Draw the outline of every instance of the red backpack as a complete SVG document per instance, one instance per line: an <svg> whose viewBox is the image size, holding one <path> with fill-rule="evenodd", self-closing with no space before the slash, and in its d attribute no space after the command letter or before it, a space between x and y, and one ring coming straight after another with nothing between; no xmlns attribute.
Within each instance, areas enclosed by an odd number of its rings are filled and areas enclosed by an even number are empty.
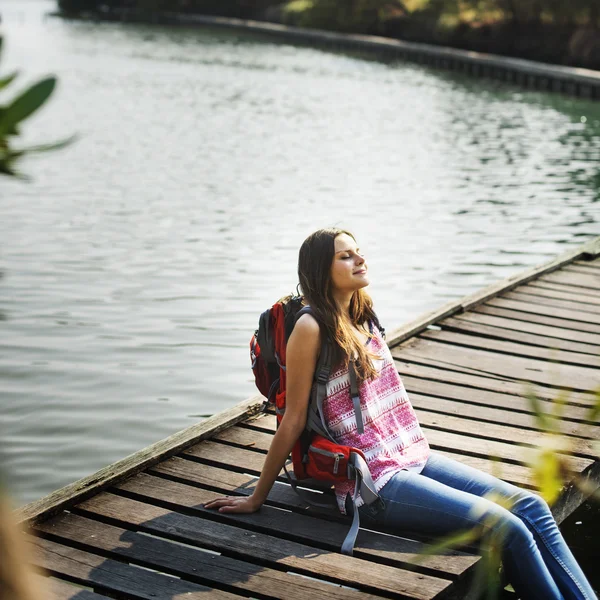
<svg viewBox="0 0 600 600"><path fill-rule="evenodd" d="M355 489L351 499L353 507L353 521L349 532L341 548L342 553L352 555L354 545L359 526L359 514L355 504L359 492L365 505L380 501L363 453L359 449L337 443L329 431L323 415L323 403L327 394L327 384L332 366L332 345L325 336L316 367L309 405L306 426L292 450L293 476L283 467L292 487L305 501L314 504L297 487L296 481L311 479L333 483L351 480L355 482ZM272 307L261 314L258 327L250 341L252 368L258 389L266 398L264 410L274 406L278 425L283 417L286 406L286 345L296 322L304 313L314 314L309 306L304 305L302 297L289 295L279 300ZM364 430L356 374L354 364L350 360L349 369L352 396L359 434Z"/></svg>

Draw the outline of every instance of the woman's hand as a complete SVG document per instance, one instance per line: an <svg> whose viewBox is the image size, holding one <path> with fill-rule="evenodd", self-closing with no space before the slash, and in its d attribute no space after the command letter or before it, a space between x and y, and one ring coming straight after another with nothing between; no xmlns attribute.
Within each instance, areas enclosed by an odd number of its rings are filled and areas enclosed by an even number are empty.
<svg viewBox="0 0 600 600"><path fill-rule="evenodd" d="M261 507L262 503L258 503L252 496L226 496L207 502L204 506L204 508L211 509L218 509L219 512L226 513L252 513L257 511Z"/></svg>

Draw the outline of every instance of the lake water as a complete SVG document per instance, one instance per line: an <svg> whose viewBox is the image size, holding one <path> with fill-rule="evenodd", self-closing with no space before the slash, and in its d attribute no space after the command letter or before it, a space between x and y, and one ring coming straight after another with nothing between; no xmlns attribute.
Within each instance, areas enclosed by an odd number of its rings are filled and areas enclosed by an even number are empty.
<svg viewBox="0 0 600 600"><path fill-rule="evenodd" d="M78 132L80 140L68 149L29 160L22 165L34 182L0 181L0 337L0 410L3 462L17 503L29 502L253 394L247 343L262 310L295 287L297 251L303 239L317 227L339 225L354 231L369 260L375 307L388 330L448 301L568 250L600 233L600 103L528 91L401 62L383 63L354 56L272 43L226 31L70 22L44 16L55 4L40 0L4 0L1 7L5 46L1 72L22 68L21 85L52 71L61 81L54 99L24 127L25 142L45 142Z"/></svg>

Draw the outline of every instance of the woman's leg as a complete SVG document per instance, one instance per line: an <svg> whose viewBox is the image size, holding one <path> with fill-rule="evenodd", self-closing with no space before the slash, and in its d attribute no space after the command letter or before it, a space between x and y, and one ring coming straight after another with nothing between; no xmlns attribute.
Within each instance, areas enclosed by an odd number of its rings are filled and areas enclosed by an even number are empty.
<svg viewBox="0 0 600 600"><path fill-rule="evenodd" d="M454 488L418 473L403 470L397 474L379 491L385 506L381 511L373 516L376 522L397 531L411 530L438 535L448 534L478 526L488 533L502 532L506 554L519 558L513 562L519 573L511 582L520 596L527 600L565 600L545 564L531 532L519 518L497 504L479 496ZM369 516L369 507L361 507L362 516Z"/></svg>
<svg viewBox="0 0 600 600"><path fill-rule="evenodd" d="M547 504L542 498L532 492L524 490L462 463L434 452L421 473L422 475L461 491L480 496L494 492L510 501L509 511L521 519L533 535L543 559L552 576L565 598L570 599L596 600L596 596L585 576L564 540ZM515 569L514 565L506 564L507 571L512 573Z"/></svg>

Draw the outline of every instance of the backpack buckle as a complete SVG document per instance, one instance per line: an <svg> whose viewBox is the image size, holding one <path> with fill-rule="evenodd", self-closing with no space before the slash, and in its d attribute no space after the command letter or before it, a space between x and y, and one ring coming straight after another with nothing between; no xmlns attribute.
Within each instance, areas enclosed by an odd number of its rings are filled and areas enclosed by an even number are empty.
<svg viewBox="0 0 600 600"><path fill-rule="evenodd" d="M350 480L356 480L356 473L357 471L355 466L349 462L348 461L347 468L347 478Z"/></svg>
<svg viewBox="0 0 600 600"><path fill-rule="evenodd" d="M316 379L319 384L323 384L323 385L327 383L329 376L329 374L327 370L323 369L318 372Z"/></svg>

